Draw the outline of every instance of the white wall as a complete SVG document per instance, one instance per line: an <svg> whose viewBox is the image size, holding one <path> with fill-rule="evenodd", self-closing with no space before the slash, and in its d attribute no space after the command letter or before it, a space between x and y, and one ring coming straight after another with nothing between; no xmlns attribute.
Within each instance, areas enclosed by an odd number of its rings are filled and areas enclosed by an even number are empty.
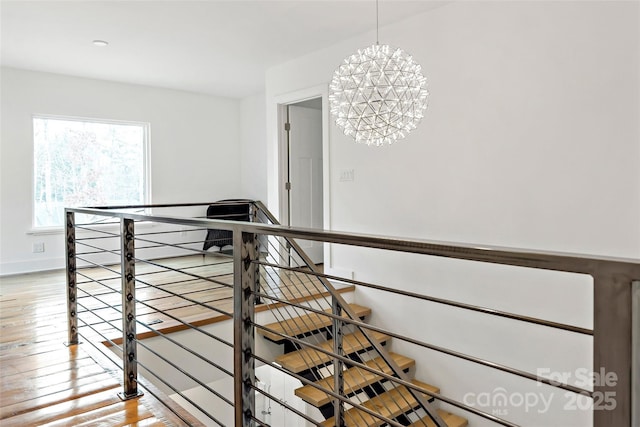
<svg viewBox="0 0 640 427"><path fill-rule="evenodd" d="M150 151L151 161L152 203L204 202L240 196L240 100L184 92L13 69L2 68L1 123L0 265L1 274L8 274L64 267L62 234L48 235L30 235L32 212L32 114L42 114L149 122L151 131ZM45 242L45 253L32 254L33 242Z"/></svg>
<svg viewBox="0 0 640 427"><path fill-rule="evenodd" d="M355 144L332 124L330 135L330 222L332 229L415 238L640 258L640 12L638 2L474 2L456 2L379 30L381 41L407 49L422 66L430 84L430 104L423 123L405 140L390 147L375 148ZM356 278L413 291L429 293L589 327L592 323L592 287L589 278L515 270L333 247L331 268L353 272ZM429 305L401 306L370 291L358 290L356 299L374 307L374 322L412 333L423 339L535 372L537 368L569 370L592 365L591 339L540 332L532 328L466 314ZM330 82L333 71L344 57L376 40L373 32L269 69L266 75L269 207L278 210L276 97ZM418 358L418 375L440 386L445 394L461 400L466 391L490 391L505 383L510 392L539 391L537 386L492 376L465 363L395 344ZM588 426L591 422L588 412L563 410L563 393L557 394L551 413L541 414L514 409L507 417L529 426L545 425ZM339 182L340 170L354 169L354 182ZM473 416L474 426L484 424Z"/></svg>
<svg viewBox="0 0 640 427"><path fill-rule="evenodd" d="M622 256L640 256L639 89L637 2L558 2L456 2L381 30L381 41L403 47L420 62L430 82L430 105L422 125L405 140L391 147L376 149L354 144L334 127L331 132L332 202L332 226L337 229L452 240ZM371 33L270 69L267 74L267 101L281 94L328 82L336 66L351 52L372 42ZM270 203L275 210L275 106L268 109ZM365 217L348 212L356 205L371 203L374 208L383 197L386 209L371 209ZM337 180L340 169L355 168L355 183L341 183Z"/></svg>
<svg viewBox="0 0 640 427"><path fill-rule="evenodd" d="M266 138L265 94L262 93L243 98L240 104L240 128L241 148L240 152L241 174L240 178L243 197L260 200L266 203L267 199L266 164L267 151Z"/></svg>

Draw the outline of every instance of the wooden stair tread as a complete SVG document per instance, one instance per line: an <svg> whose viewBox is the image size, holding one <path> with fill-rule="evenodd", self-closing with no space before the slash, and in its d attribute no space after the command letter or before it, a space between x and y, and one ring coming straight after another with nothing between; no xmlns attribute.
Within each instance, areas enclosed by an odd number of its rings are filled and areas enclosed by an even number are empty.
<svg viewBox="0 0 640 427"><path fill-rule="evenodd" d="M275 357L275 362L289 371L296 373L302 372L310 368L325 364L331 361L332 357L326 354L311 348L303 348L303 349ZM343 336L343 349L345 354L351 354L369 347L368 342L361 331ZM383 342L388 340L391 336L375 331L369 331L377 341ZM317 346L328 351L333 351L333 340L327 340Z"/></svg>
<svg viewBox="0 0 640 427"><path fill-rule="evenodd" d="M344 387L344 393L348 395L378 381L384 379L374 373L357 367L353 367L343 371ZM308 403L318 407L322 406L331 402L333 397L312 385L306 385L295 390L295 395L301 398ZM385 363L381 356L363 363L367 366L387 374L391 375L392 371L390 367ZM415 365L415 360L390 352L389 354L402 370L407 369ZM332 390L334 386L334 375L315 382L315 385L327 389Z"/></svg>
<svg viewBox="0 0 640 427"><path fill-rule="evenodd" d="M447 427L465 427L468 425L468 421L464 418L446 411L438 409L437 412L444 422L446 423ZM436 427L436 425L429 416L422 417L422 419L411 424L409 427Z"/></svg>
<svg viewBox="0 0 640 427"><path fill-rule="evenodd" d="M391 419L409 411L419 404L407 387L399 386L364 402L360 405L383 416ZM384 421L354 407L344 412L345 427L371 427L384 425ZM423 388L433 393L438 393L440 389L417 380L412 380L411 383L415 385ZM320 424L324 427L332 427L335 425L333 416ZM431 396L425 395L428 400Z"/></svg>
<svg viewBox="0 0 640 427"><path fill-rule="evenodd" d="M283 334L296 337L331 326L333 319L316 313L309 314L290 319L280 322L274 322L265 326L270 329ZM358 318L365 317L371 313L371 309L357 304L348 304L355 313ZM274 333L262 329L258 329L258 333L270 340L276 342L281 342L287 339ZM331 313L331 309L326 309L324 312ZM343 317L348 317L344 313Z"/></svg>

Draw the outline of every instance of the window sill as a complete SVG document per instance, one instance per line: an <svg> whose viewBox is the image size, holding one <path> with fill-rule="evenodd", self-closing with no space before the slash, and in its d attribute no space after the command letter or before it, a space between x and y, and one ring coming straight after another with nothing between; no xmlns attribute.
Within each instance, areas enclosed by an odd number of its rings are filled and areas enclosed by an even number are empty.
<svg viewBox="0 0 640 427"><path fill-rule="evenodd" d="M42 227L40 228L33 228L29 229L26 233L28 235L40 236L41 235L52 235L63 234L66 230L62 227Z"/></svg>

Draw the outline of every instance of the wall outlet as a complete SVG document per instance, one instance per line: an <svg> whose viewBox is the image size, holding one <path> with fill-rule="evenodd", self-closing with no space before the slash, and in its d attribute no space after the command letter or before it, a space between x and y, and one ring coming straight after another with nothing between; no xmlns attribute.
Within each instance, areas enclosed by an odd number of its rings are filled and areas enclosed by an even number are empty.
<svg viewBox="0 0 640 427"><path fill-rule="evenodd" d="M32 252L35 253L41 253L45 252L45 247L44 242L35 242L37 243L33 243Z"/></svg>
<svg viewBox="0 0 640 427"><path fill-rule="evenodd" d="M355 177L355 173L354 169L342 169L340 173L340 179L339 177L340 182L354 181Z"/></svg>

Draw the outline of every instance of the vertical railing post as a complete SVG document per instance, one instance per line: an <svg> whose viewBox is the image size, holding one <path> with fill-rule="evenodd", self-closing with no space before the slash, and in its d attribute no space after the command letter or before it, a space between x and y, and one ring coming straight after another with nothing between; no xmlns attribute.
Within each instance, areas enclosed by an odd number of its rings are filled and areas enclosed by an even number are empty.
<svg viewBox="0 0 640 427"><path fill-rule="evenodd" d="M631 396L632 390L632 278L621 272L603 271L594 277L594 328L593 341L594 353L593 364L594 394L593 427L632 426Z"/></svg>
<svg viewBox="0 0 640 427"><path fill-rule="evenodd" d="M73 345L79 343L78 338L77 297L76 253L75 230L75 213L65 210L66 222L66 265L67 287L68 328L68 341L65 345Z"/></svg>
<svg viewBox="0 0 640 427"><path fill-rule="evenodd" d="M254 261L258 259L258 240L255 234L242 232L240 226L233 231L234 253L234 391L235 427L249 427L254 425L253 419L255 415L255 392L253 388L255 381L255 361L253 357L255 345L254 318L255 293L257 285L257 270Z"/></svg>
<svg viewBox="0 0 640 427"><path fill-rule="evenodd" d="M343 330L344 322L338 318L333 318L333 353L342 356L343 354ZM334 392L340 396L344 396L344 381L343 374L344 362L338 358L334 358L333 364L334 370ZM334 418L336 427L344 427L344 402L340 399L335 398L333 403L334 407ZM332 300L332 314L338 316L342 316L342 308L335 297Z"/></svg>
<svg viewBox="0 0 640 427"><path fill-rule="evenodd" d="M264 243L268 237L264 235L260 236L261 237L255 236L256 259L259 259L261 250L263 250L266 245L262 244ZM249 203L249 222L259 222L259 213L258 208L255 203ZM260 284L260 267L259 263L254 265L255 271L255 280L256 282L255 289L258 293L261 289ZM259 296L255 296L255 304L260 304L261 301Z"/></svg>
<svg viewBox="0 0 640 427"><path fill-rule="evenodd" d="M136 332L135 261L135 239L134 220L123 218L121 220L121 267L122 289L122 304L123 338L122 342L124 382L124 391L118 395L124 400L132 399L141 395L138 390L137 375L137 336Z"/></svg>
<svg viewBox="0 0 640 427"><path fill-rule="evenodd" d="M258 219L259 210L255 203L250 203L249 206L249 221L252 222L259 222Z"/></svg>
<svg viewBox="0 0 640 427"><path fill-rule="evenodd" d="M636 426L640 425L640 280L634 280L632 283L632 388L632 425Z"/></svg>

